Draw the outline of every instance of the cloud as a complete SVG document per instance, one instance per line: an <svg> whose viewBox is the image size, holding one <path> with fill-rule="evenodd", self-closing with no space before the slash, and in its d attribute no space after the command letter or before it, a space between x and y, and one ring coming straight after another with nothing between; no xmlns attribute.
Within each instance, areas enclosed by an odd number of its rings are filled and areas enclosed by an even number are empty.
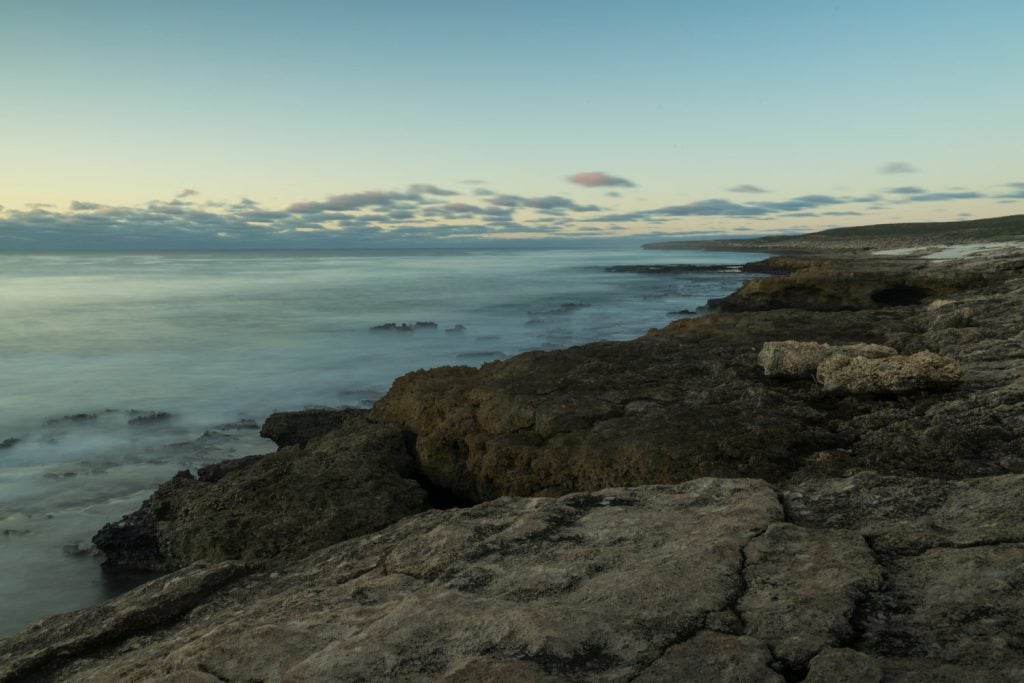
<svg viewBox="0 0 1024 683"><path fill-rule="evenodd" d="M853 201L862 201L863 199L812 194L781 201L768 201L756 202L751 205L771 211L781 212L800 211L824 206L849 203Z"/></svg>
<svg viewBox="0 0 1024 683"><path fill-rule="evenodd" d="M580 205L565 197L552 195L542 197L528 198L522 203L526 207L545 210L567 210L579 212L586 212L599 211L600 207L593 205Z"/></svg>
<svg viewBox="0 0 1024 683"><path fill-rule="evenodd" d="M605 172L583 172L572 175L566 179L570 182L588 187L606 187L610 186L635 187L634 183L624 178L612 176Z"/></svg>
<svg viewBox="0 0 1024 683"><path fill-rule="evenodd" d="M918 170L914 166L907 162L899 161L886 163L879 168L879 173L888 174L901 174L914 173Z"/></svg>
<svg viewBox="0 0 1024 683"><path fill-rule="evenodd" d="M674 216L752 216L763 215L770 212L767 208L755 205L735 203L724 199L708 199L694 202L684 205L670 206L655 210L651 213Z"/></svg>
<svg viewBox="0 0 1024 683"><path fill-rule="evenodd" d="M1009 183L1005 183L1005 186L1012 188L1009 192L996 195L994 196L999 199L1010 201L1015 200L1024 199L1024 182L1011 182ZM1008 203L1004 201L1003 203Z"/></svg>
<svg viewBox="0 0 1024 683"><path fill-rule="evenodd" d="M468 216L498 216L507 217L511 212L511 208L499 207L482 207L465 203L450 203L445 205L431 206L423 211L424 215L442 216L450 218L458 218Z"/></svg>
<svg viewBox="0 0 1024 683"><path fill-rule="evenodd" d="M92 202L84 202L75 200L70 203L70 211L89 211L104 208L104 205Z"/></svg>
<svg viewBox="0 0 1024 683"><path fill-rule="evenodd" d="M288 217L292 214L286 211L265 211L254 210L250 211L244 211L237 214L240 219L250 222L261 222L259 223L271 222Z"/></svg>
<svg viewBox="0 0 1024 683"><path fill-rule="evenodd" d="M623 214L611 214L590 219L590 222L599 221L624 222L629 221L652 220L659 216L671 216L676 217L693 216L750 217L764 217L780 214L809 216L814 214L806 212L819 207L859 203L870 203L878 200L878 196L839 196L812 194L779 201L763 201L742 203L720 198L707 199L685 204Z"/></svg>
<svg viewBox="0 0 1024 683"><path fill-rule="evenodd" d="M738 193L765 193L769 191L753 184L741 184L727 189L729 192Z"/></svg>
<svg viewBox="0 0 1024 683"><path fill-rule="evenodd" d="M487 199L487 202L495 206L512 207L518 207L526 200L522 197L514 195L495 195Z"/></svg>
<svg viewBox="0 0 1024 683"><path fill-rule="evenodd" d="M424 194L440 196L448 196L457 195L457 192L440 188L430 184L414 184L409 186L408 193L413 194Z"/></svg>
<svg viewBox="0 0 1024 683"><path fill-rule="evenodd" d="M597 205L580 203L564 195L525 196L476 188L455 192L430 184L412 184L404 191L373 191L338 194L316 201L300 201L283 208L270 208L244 197L235 202L190 201L181 196L134 206L112 206L77 199L60 211L45 204L0 213L0 249L118 249L237 248L428 246L435 239L447 244L498 236L532 239L547 235L636 233L638 228L651 232L678 230L682 218L746 219L730 222L751 224L776 218L789 229L798 216L853 216L880 204L892 207L902 201L937 202L986 197L967 188L948 187L944 192L930 193L916 186L891 187L885 197L821 194L807 194L779 200L767 200L756 197L713 198L610 215ZM1000 201L1024 200L1024 183L1004 183L1005 194L986 195ZM619 194L606 188L601 194Z"/></svg>
<svg viewBox="0 0 1024 683"><path fill-rule="evenodd" d="M295 213L308 214L339 211L350 211L371 206L393 206L397 201L410 200L420 200L420 195L411 193L370 191L360 193L335 195L322 202L298 202L289 206L288 210Z"/></svg>
<svg viewBox="0 0 1024 683"><path fill-rule="evenodd" d="M581 205L564 196L553 195L529 198L516 195L501 194L488 197L487 202L495 206L510 208L524 207L553 212L569 211L582 212L590 212L602 210L597 205Z"/></svg>
<svg viewBox="0 0 1024 683"><path fill-rule="evenodd" d="M922 202L943 201L969 199L983 198L987 195L972 191L963 191L961 192L939 192L914 195L909 198L911 201Z"/></svg>
<svg viewBox="0 0 1024 683"><path fill-rule="evenodd" d="M199 194L198 190L187 188L177 194L174 198L180 199L190 197Z"/></svg>

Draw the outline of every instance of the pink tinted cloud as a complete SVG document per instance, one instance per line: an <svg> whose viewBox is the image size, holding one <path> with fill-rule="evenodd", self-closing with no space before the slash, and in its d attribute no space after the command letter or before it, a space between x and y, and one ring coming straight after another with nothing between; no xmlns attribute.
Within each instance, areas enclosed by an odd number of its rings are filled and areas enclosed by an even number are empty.
<svg viewBox="0 0 1024 683"><path fill-rule="evenodd" d="M635 187L634 183L624 178L612 176L604 172L592 171L594 172L581 172L568 177L567 179L571 182L588 187L607 187L611 186L630 187Z"/></svg>

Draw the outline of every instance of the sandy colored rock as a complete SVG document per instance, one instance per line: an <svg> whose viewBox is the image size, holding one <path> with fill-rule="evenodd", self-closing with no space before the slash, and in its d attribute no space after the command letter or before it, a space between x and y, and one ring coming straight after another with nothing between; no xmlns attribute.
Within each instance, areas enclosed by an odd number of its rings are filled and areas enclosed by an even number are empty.
<svg viewBox="0 0 1024 683"><path fill-rule="evenodd" d="M818 366L817 377L826 391L854 394L901 394L922 391L938 391L951 389L963 381L963 368L954 359L928 351L924 351L908 356L895 356L880 358L851 357L837 354L822 361Z"/></svg>
<svg viewBox="0 0 1024 683"><path fill-rule="evenodd" d="M869 358L878 358L895 355L897 351L890 347L877 344L857 344L835 345L816 342L779 341L764 343L758 355L757 361L766 376L793 379L814 377L818 366L823 360L837 354L852 357L861 356Z"/></svg>

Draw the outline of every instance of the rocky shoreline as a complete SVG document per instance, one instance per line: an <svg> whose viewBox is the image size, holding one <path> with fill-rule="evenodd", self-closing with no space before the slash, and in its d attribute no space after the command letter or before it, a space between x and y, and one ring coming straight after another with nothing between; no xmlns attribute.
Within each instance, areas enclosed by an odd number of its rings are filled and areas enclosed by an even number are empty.
<svg viewBox="0 0 1024 683"><path fill-rule="evenodd" d="M701 317L679 320L635 340L529 353L477 367L444 367L403 375L371 410L310 411L272 416L262 430L281 447L277 452L179 473L134 513L96 535L111 569L173 572L101 606L43 620L0 643L0 680L410 680L797 681L1024 680L1024 252L1005 248L954 261L872 256L859 248L771 258L751 268L774 276L751 280Z"/></svg>

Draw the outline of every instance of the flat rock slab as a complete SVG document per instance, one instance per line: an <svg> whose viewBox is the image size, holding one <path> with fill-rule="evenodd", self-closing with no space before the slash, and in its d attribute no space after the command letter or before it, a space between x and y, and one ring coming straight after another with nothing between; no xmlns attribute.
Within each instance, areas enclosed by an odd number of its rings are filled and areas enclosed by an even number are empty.
<svg viewBox="0 0 1024 683"><path fill-rule="evenodd" d="M1024 544L1007 535L1021 508L1011 494L1024 490L1024 476L957 482L862 475L849 479L810 481L782 492L758 479L701 479L677 485L609 489L554 498L503 498L466 509L423 512L379 532L334 545L269 573L234 563L189 567L99 607L45 620L0 644L0 680L151 681L484 681L758 681L1021 680L1024 675ZM943 520L944 533L928 535L924 519ZM921 542L901 541L902 535L921 535ZM879 550L871 547L884 537L893 538Z"/></svg>

